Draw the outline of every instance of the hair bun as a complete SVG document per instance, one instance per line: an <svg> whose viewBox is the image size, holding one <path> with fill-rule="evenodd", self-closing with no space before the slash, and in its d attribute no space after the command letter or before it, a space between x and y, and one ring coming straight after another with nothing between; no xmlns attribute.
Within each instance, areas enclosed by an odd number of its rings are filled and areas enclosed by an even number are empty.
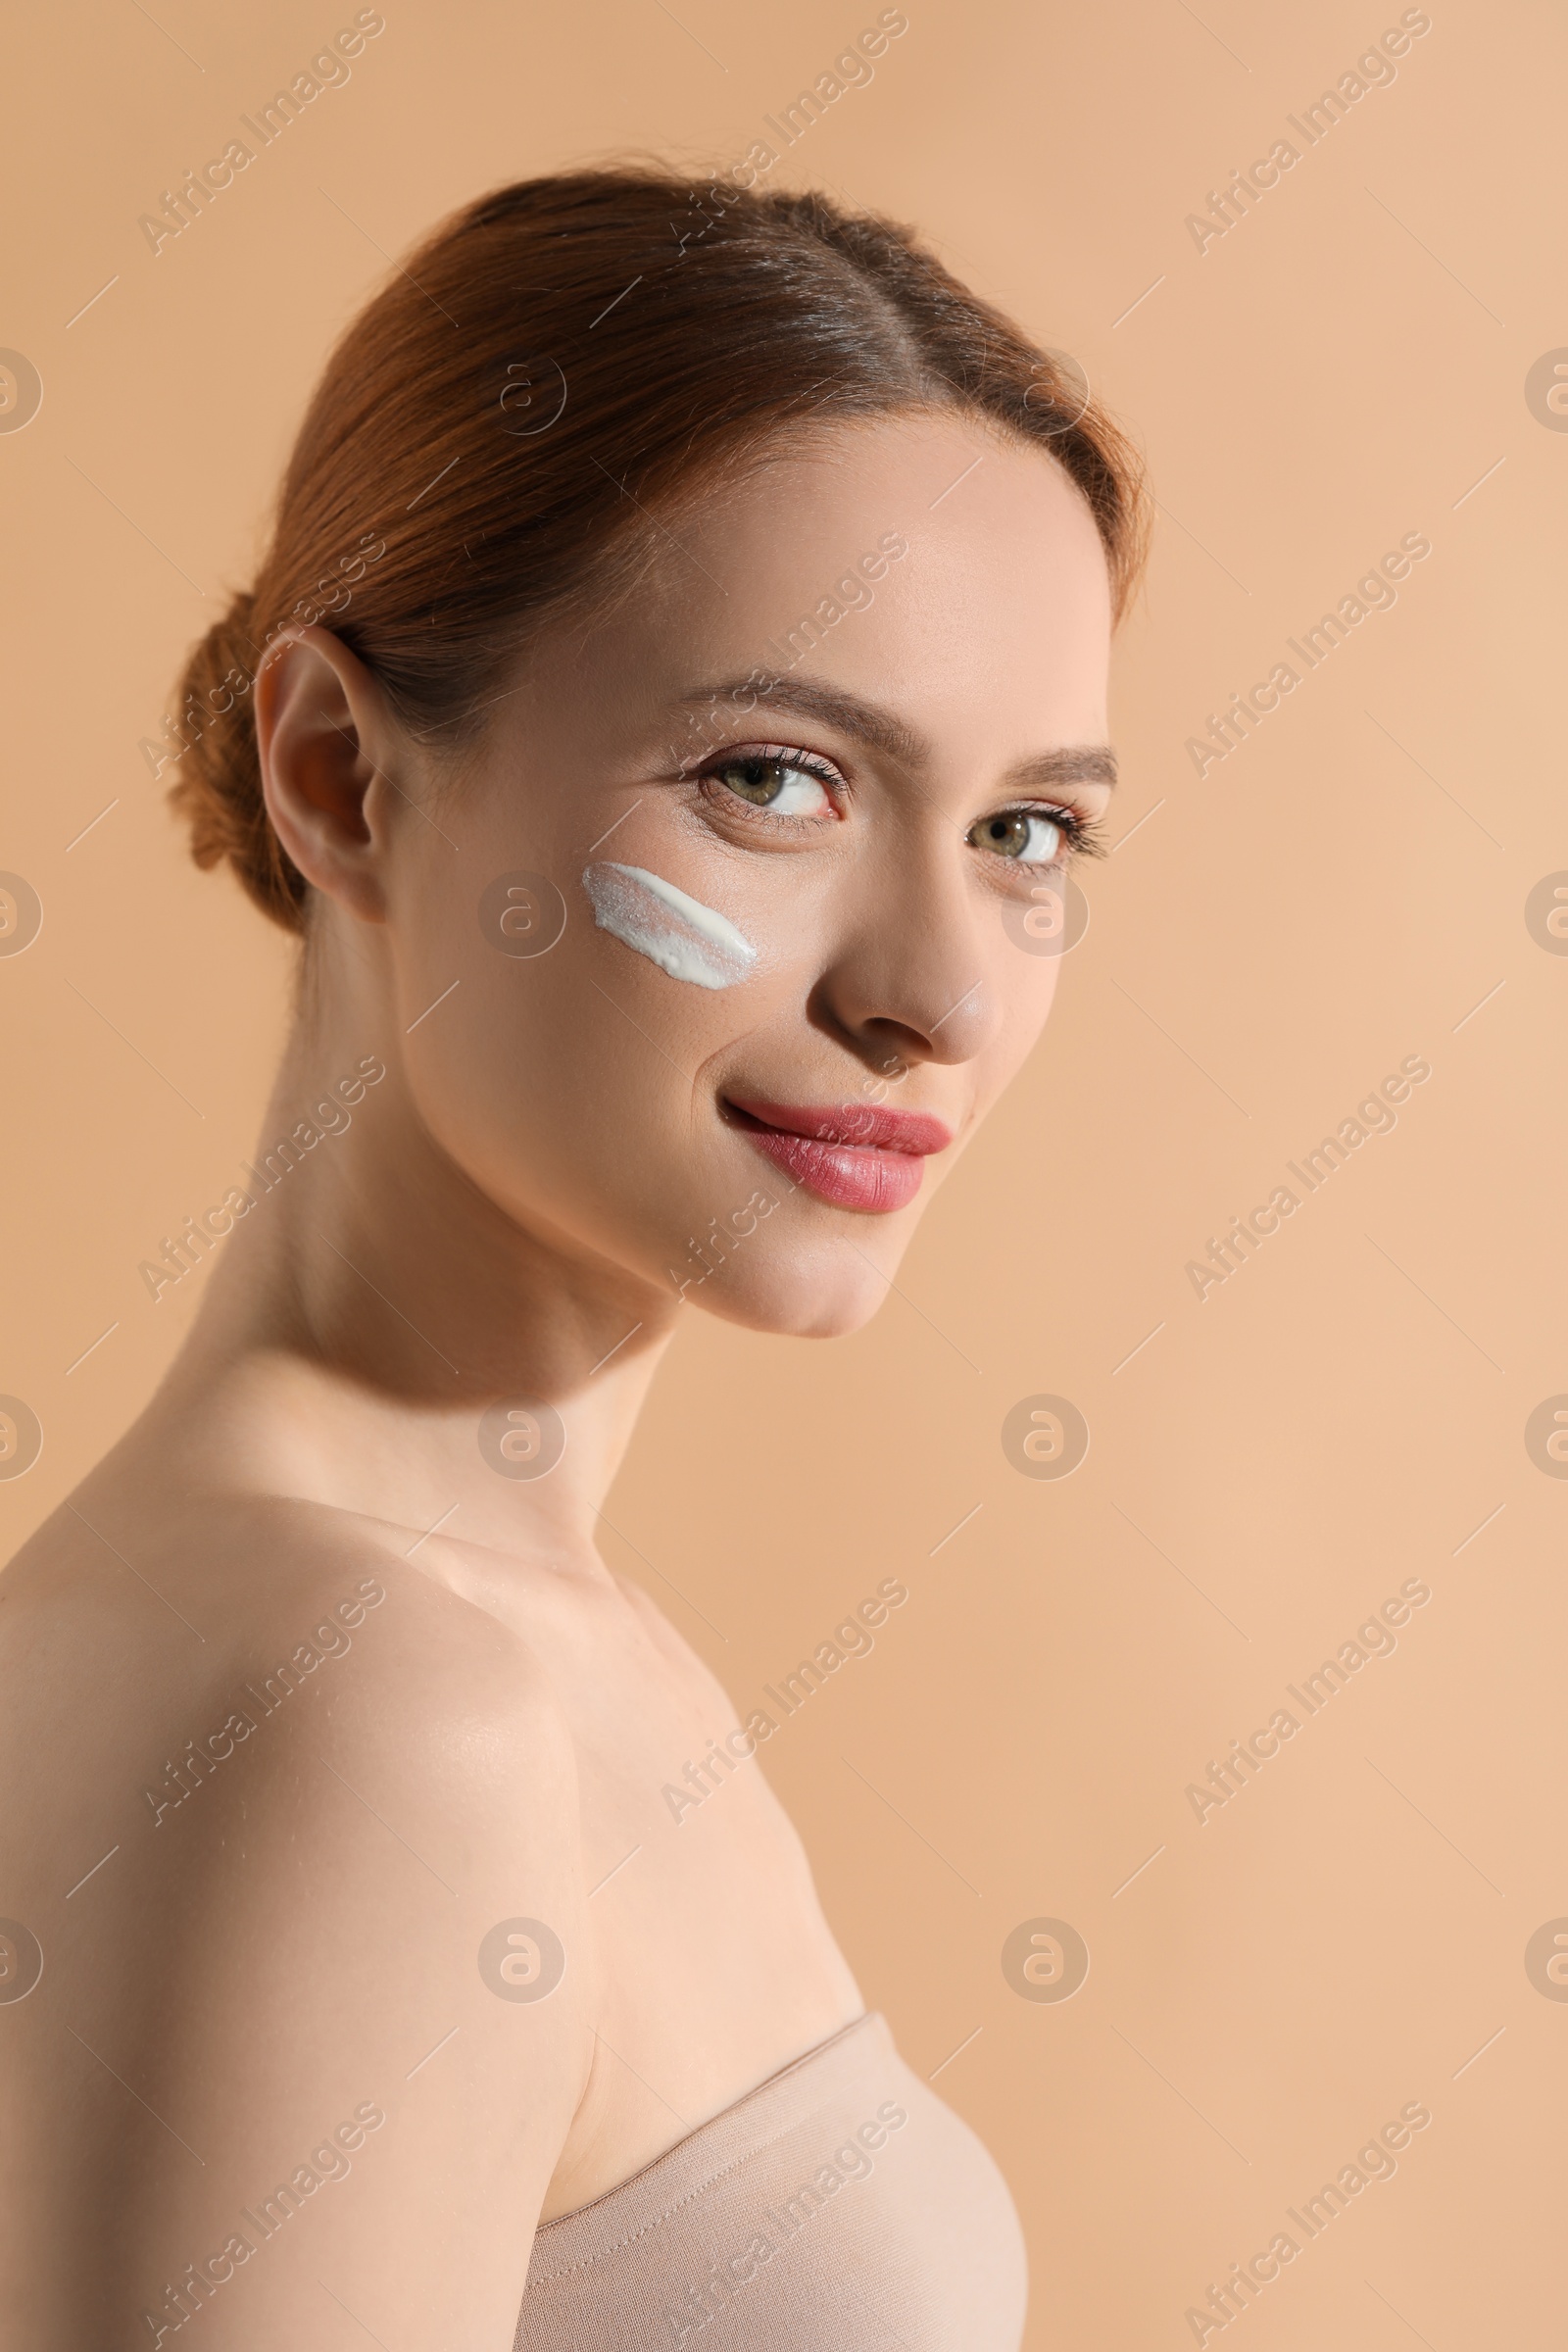
<svg viewBox="0 0 1568 2352"><path fill-rule="evenodd" d="M192 650L182 679L177 778L169 791L170 804L189 829L191 856L204 870L227 858L253 900L276 922L296 932L302 929L306 885L277 841L265 803L250 694L261 652L252 629L256 599L243 591Z"/></svg>

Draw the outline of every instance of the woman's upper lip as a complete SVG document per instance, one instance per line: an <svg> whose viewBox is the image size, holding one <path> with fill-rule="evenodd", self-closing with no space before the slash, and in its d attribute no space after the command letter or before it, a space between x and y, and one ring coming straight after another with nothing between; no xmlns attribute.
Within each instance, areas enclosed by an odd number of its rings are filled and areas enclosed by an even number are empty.
<svg viewBox="0 0 1568 2352"><path fill-rule="evenodd" d="M728 1096L725 1102L749 1123L819 1142L925 1156L947 1150L953 1140L953 1130L936 1114L862 1103L798 1105Z"/></svg>

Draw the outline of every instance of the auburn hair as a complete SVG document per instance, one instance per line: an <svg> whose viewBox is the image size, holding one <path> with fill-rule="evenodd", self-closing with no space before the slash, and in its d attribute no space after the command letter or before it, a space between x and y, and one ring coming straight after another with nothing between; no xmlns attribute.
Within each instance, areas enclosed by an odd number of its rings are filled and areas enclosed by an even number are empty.
<svg viewBox="0 0 1568 2352"><path fill-rule="evenodd" d="M1080 489L1101 533L1118 615L1141 571L1147 526L1141 467L1133 448L1064 363L961 285L907 228L808 193L767 192L624 167L542 176L488 193L443 223L394 271L338 341L306 415L279 493L270 547L257 578L194 649L184 673L172 801L188 824L196 863L231 862L252 898L279 924L303 931L308 887L279 845L265 806L249 690L271 637L306 621L328 625L379 680L402 718L424 736L459 744L482 729L484 703L534 630L578 601L605 593L649 533L649 517L772 444L810 426L919 409L963 412L1050 452Z"/></svg>

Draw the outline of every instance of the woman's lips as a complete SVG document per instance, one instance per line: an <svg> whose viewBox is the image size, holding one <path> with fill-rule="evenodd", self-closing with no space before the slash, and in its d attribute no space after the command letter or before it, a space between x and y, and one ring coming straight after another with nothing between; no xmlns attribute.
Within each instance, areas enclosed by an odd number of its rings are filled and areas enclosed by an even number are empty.
<svg viewBox="0 0 1568 2352"><path fill-rule="evenodd" d="M923 1157L949 1147L953 1132L936 1116L868 1104L794 1105L728 1098L729 1106L754 1145L784 1169L794 1182L836 1205L883 1214L906 1206L921 1186Z"/></svg>

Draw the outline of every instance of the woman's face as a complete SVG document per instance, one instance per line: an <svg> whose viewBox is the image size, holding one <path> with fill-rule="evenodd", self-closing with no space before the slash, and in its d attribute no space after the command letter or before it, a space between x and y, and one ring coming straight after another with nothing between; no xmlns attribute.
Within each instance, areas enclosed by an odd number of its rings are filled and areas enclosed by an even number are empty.
<svg viewBox="0 0 1568 2352"><path fill-rule="evenodd" d="M398 806L385 878L388 956L410 1089L433 1139L509 1216L539 1237L612 1262L662 1292L756 1328L818 1336L858 1328L879 1305L922 1209L1041 1031L1057 978L1063 862L1076 830L1102 816L1112 776L1104 721L1110 602L1102 545L1082 498L1052 460L944 416L850 425L669 527L652 580L601 622L546 639L512 679L462 787L431 807L439 829Z"/></svg>

